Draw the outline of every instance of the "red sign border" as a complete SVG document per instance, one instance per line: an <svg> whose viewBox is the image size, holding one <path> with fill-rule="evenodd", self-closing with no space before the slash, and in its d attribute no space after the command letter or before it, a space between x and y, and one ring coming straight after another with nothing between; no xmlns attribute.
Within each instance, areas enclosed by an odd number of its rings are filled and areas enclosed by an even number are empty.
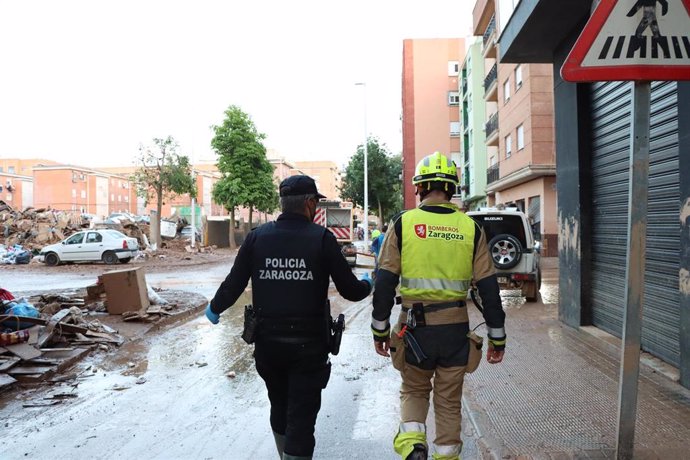
<svg viewBox="0 0 690 460"><path fill-rule="evenodd" d="M561 68L561 76L565 81L574 82L615 81L647 81L651 80L660 81L669 80L673 81L690 80L690 65L684 66L648 65L633 65L582 67L581 64L607 20L611 12L619 0L601 0L585 26ZM690 0L681 0L687 11L690 20Z"/></svg>

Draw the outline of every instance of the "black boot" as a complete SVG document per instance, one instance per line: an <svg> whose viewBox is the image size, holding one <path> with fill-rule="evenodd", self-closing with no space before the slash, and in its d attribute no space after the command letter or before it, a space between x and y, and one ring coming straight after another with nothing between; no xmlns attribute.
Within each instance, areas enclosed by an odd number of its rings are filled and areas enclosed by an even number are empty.
<svg viewBox="0 0 690 460"><path fill-rule="evenodd" d="M414 450L407 456L405 460L427 460L428 451L426 445L422 444L414 444Z"/></svg>

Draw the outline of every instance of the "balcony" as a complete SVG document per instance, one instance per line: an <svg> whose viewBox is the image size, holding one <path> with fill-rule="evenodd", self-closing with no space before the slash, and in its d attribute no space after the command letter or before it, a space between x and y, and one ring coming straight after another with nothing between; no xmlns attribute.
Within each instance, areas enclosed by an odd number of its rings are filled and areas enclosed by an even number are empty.
<svg viewBox="0 0 690 460"><path fill-rule="evenodd" d="M486 76L484 82L484 86L485 92L484 97L485 101L498 101L497 80L497 64L494 64L493 66Z"/></svg>
<svg viewBox="0 0 690 460"><path fill-rule="evenodd" d="M482 54L485 59L496 58L496 27L495 16L492 16L486 29L483 35L483 41Z"/></svg>
<svg viewBox="0 0 690 460"><path fill-rule="evenodd" d="M499 126L498 113L494 113L485 124L485 143L488 147L493 145L498 146L499 137L498 128Z"/></svg>
<svg viewBox="0 0 690 460"><path fill-rule="evenodd" d="M487 185L497 181L500 177L499 168L499 163L496 163L488 168L487 171Z"/></svg>

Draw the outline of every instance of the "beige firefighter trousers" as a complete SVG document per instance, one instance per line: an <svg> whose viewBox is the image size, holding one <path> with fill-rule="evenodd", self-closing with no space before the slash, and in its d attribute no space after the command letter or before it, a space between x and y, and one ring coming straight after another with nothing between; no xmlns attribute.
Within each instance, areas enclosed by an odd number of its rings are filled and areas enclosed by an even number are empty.
<svg viewBox="0 0 690 460"><path fill-rule="evenodd" d="M403 353L393 357L394 365L401 373L402 381L400 394L401 402L401 422L415 422L426 424L431 395L433 392L433 400L435 417L436 437L433 444L440 445L461 445L461 398L466 366L448 367L438 367L432 370L424 370L405 362ZM444 310L427 315L427 325L442 324L468 321L467 308ZM393 335L391 345L396 345L399 350L403 351L402 340ZM399 331L405 319L405 314L401 313L394 332Z"/></svg>

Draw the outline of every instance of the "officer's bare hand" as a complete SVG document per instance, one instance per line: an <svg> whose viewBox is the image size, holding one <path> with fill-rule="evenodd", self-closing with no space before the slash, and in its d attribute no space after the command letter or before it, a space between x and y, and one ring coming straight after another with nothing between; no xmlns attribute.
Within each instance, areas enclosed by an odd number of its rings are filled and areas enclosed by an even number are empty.
<svg viewBox="0 0 690 460"><path fill-rule="evenodd" d="M390 352L389 354L390 346L390 340L389 338L383 341L379 341L375 340L374 342L375 348L376 353L382 356L386 357L390 357Z"/></svg>

